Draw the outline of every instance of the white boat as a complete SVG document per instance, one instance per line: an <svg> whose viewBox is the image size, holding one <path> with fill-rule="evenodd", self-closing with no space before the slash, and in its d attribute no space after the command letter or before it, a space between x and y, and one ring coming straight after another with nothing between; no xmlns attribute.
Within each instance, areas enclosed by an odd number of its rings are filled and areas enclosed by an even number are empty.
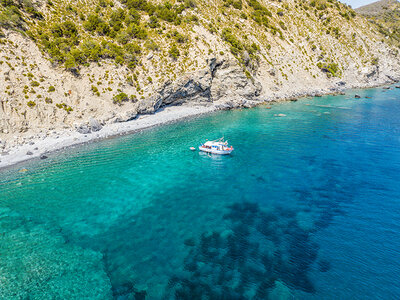
<svg viewBox="0 0 400 300"><path fill-rule="evenodd" d="M199 146L199 150L202 151L209 153L223 155L227 155L231 153L234 149L232 146L229 146L227 141L224 141L224 138L212 141L208 141L203 144Z"/></svg>

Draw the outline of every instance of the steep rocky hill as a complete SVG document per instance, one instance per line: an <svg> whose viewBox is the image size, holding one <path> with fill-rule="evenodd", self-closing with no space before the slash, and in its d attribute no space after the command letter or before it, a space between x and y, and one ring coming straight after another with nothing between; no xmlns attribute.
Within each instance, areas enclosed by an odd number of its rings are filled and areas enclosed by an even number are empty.
<svg viewBox="0 0 400 300"><path fill-rule="evenodd" d="M250 106L263 101L312 94L335 92L347 87L366 87L398 79L400 74L398 47L387 42L386 34L379 24L372 23L347 6L335 0L206 0L165 1L127 0L46 0L0 0L0 139L4 150L33 136L52 134L53 130L81 130L87 132L89 120L96 125L131 120L139 114L153 113L161 106L170 104L213 105L219 108Z"/></svg>
<svg viewBox="0 0 400 300"><path fill-rule="evenodd" d="M387 11L395 9L397 5L398 6L399 2L396 0L383 0L375 2L355 9L358 13L365 15L373 16L375 15L379 15L386 12Z"/></svg>
<svg viewBox="0 0 400 300"><path fill-rule="evenodd" d="M380 32L384 35L388 42L396 46L400 46L400 2L393 0L383 0L358 8L356 11L361 14L366 16L370 21L377 26Z"/></svg>

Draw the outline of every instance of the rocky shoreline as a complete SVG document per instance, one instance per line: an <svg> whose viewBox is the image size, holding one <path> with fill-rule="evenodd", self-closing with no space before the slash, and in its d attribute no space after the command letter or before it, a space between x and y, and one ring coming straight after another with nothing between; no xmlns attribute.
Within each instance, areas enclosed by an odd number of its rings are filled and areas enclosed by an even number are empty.
<svg viewBox="0 0 400 300"><path fill-rule="evenodd" d="M28 160L37 158L46 159L48 154L52 152L81 144L97 141L122 135L130 134L153 127L168 124L188 118L192 118L207 113L217 110L214 106L208 107L196 106L198 107L188 106L172 106L159 109L156 114L148 115L140 115L137 119L121 123L106 124L99 130L93 130L89 127L89 131L85 132L77 130L68 130L54 131L49 134L35 136L26 141L24 144L7 148L0 153L0 170ZM98 126L98 124L93 125Z"/></svg>
<svg viewBox="0 0 400 300"><path fill-rule="evenodd" d="M81 144L133 133L146 129L171 123L221 110L244 108L249 108L264 104L281 101L292 101L304 97L319 97L324 95L345 94L345 90L339 85L338 87L321 90L310 90L307 92L295 92L281 96L272 96L267 99L249 100L242 99L242 101L226 101L219 103L211 103L207 105L195 105L192 103L184 102L180 105L169 105L162 107L158 107L153 113L147 114L140 114L133 119L122 122L117 122L103 125L95 119L89 120L88 124L83 124L75 129L69 129L55 130L47 134L41 134L25 139L22 144L7 147L3 144L3 150L0 154L0 170L34 158L46 159L48 154L52 152ZM398 79L392 79L385 82L367 84L363 86L352 86L351 89L360 88L374 88L398 82Z"/></svg>

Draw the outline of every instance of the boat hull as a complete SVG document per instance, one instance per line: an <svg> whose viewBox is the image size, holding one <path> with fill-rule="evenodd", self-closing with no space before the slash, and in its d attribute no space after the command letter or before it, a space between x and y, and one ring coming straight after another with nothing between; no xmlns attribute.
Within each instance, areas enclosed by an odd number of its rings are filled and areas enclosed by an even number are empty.
<svg viewBox="0 0 400 300"><path fill-rule="evenodd" d="M227 155L231 154L231 153L233 150L234 149L230 150L220 150L207 148L200 146L199 145L199 150L205 152L213 154L223 155Z"/></svg>

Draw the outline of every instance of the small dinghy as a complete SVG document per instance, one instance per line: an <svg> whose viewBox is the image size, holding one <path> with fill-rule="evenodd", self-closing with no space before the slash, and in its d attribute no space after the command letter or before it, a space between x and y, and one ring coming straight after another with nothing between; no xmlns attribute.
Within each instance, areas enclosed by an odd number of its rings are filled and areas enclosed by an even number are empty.
<svg viewBox="0 0 400 300"><path fill-rule="evenodd" d="M202 151L209 153L222 155L226 155L231 154L231 152L235 149L231 146L229 146L227 141L224 141L224 137L214 141L208 141L203 144L199 146L199 150Z"/></svg>

